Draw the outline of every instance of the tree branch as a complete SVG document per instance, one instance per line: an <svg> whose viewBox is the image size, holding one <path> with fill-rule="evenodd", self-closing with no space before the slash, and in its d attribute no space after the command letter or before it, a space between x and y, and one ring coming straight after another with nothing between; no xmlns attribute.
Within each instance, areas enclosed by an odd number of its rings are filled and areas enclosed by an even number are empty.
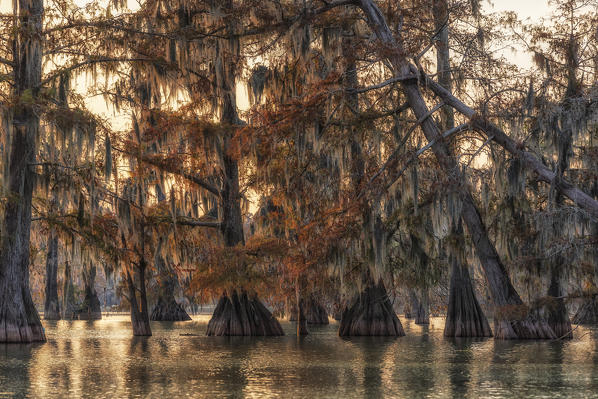
<svg viewBox="0 0 598 399"><path fill-rule="evenodd" d="M141 161L148 164L156 167L164 171L178 175L188 180L210 192L219 198L221 195L221 191L216 187L200 177L178 168L169 166L158 161L158 160L147 155L141 156ZM130 152L123 149L117 147L113 145L112 148L116 151L129 155L135 155Z"/></svg>
<svg viewBox="0 0 598 399"><path fill-rule="evenodd" d="M426 151L432 147L438 140L432 140L431 142L417 150L414 155L410 158L397 174L393 178L391 182L387 184L385 188L386 190L392 186L403 174L408 167L415 161ZM469 127L469 123L464 123L447 131L442 134L441 138L443 139L462 131Z"/></svg>
<svg viewBox="0 0 598 399"><path fill-rule="evenodd" d="M4 58L0 57L0 63L12 67L16 66L14 62Z"/></svg>
<svg viewBox="0 0 598 399"><path fill-rule="evenodd" d="M142 161L159 168L167 172L179 175L185 179L190 181L215 195L219 197L221 193L220 189L219 189L202 178L198 176L177 168L171 167L167 165L162 164L154 159L148 156L142 156L141 159Z"/></svg>
<svg viewBox="0 0 598 399"><path fill-rule="evenodd" d="M405 144L413 131L435 112L445 104L442 101L429 111L413 125L405 135L397 147L397 149L392 153L379 171L375 174L371 178L368 183L368 186L385 171L388 166L396 157L399 153L400 150Z"/></svg>
<svg viewBox="0 0 598 399"><path fill-rule="evenodd" d="M407 74L409 75L395 77L382 82L376 85L370 86L364 88L356 89L346 89L350 94L356 93L358 94L367 92L373 90L379 89L394 83L411 80L417 80L417 75L413 74Z"/></svg>
<svg viewBox="0 0 598 399"><path fill-rule="evenodd" d="M217 221L206 221L195 219L184 217L177 217L176 222L177 225L189 226L194 227L203 227L216 228L220 228L223 222ZM169 220L172 221L171 217Z"/></svg>
<svg viewBox="0 0 598 399"><path fill-rule="evenodd" d="M41 87L50 82L58 77L63 74L85 66L100 63L128 62L146 62L155 63L158 61L154 59L144 58L128 58L125 57L121 58L103 58L91 59L73 64L73 65L66 67L57 71L55 71L43 80L41 82L38 87Z"/></svg>
<svg viewBox="0 0 598 399"><path fill-rule="evenodd" d="M556 175L552 170L545 166L537 156L530 152L525 150L525 146L516 142L512 139L501 129L479 114L473 109L468 106L439 84L428 77L421 71L422 83L446 103L471 120L471 127L481 132L498 144L514 156L522 160L526 166L535 172L538 176L538 180L546 182L550 184L555 183L556 188L564 195L590 214L593 218L598 219L598 202L583 191L564 179L555 179Z"/></svg>

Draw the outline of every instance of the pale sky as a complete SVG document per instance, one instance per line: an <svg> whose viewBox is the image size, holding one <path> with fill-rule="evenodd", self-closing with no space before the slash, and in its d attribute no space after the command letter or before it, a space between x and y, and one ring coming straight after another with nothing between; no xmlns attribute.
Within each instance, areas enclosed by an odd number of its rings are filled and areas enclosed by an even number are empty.
<svg viewBox="0 0 598 399"><path fill-rule="evenodd" d="M512 11L516 13L521 20L536 23L540 21L543 17L547 17L550 13L549 0L493 0L495 1L484 0L482 4L483 9L487 12L503 12ZM516 52L506 51L503 54L509 61L523 67L528 67L532 63L531 55L522 50Z"/></svg>
<svg viewBox="0 0 598 399"><path fill-rule="evenodd" d="M489 1L485 0L482 5L485 10L498 12L507 11L515 11L522 19L526 18L530 18L533 20L537 20L542 17L548 15L549 7L547 0L499 0Z"/></svg>

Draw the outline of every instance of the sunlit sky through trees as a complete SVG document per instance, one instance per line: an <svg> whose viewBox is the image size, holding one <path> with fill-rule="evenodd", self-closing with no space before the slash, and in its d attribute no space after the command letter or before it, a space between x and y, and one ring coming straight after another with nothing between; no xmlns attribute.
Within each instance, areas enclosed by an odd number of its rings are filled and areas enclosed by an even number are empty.
<svg viewBox="0 0 598 399"><path fill-rule="evenodd" d="M532 22L536 22L550 13L549 0L496 0L491 2L487 1L483 1L482 6L486 12L515 12L520 19L528 19ZM101 96L97 96L86 99L88 106L95 112L109 119L114 129L122 129L127 128L130 124L130 116L117 113L107 104ZM523 48L514 47L503 51L504 56L512 62L524 68L531 66L531 55L525 52ZM249 105L245 86L241 86L237 88L237 105L241 111L248 109ZM74 89L78 90L80 93L85 94L86 88L91 81L84 78L80 77L75 85ZM11 0L2 0L3 5L0 9L3 12L10 10L11 4ZM134 10L138 8L138 3L134 0L128 0L128 8ZM78 0L74 2L81 7L87 4L87 0Z"/></svg>

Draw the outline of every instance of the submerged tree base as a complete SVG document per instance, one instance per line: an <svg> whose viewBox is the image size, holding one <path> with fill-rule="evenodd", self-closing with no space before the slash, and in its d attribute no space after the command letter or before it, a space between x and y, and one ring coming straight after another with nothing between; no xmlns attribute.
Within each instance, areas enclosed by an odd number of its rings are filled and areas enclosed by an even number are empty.
<svg viewBox="0 0 598 399"><path fill-rule="evenodd" d="M155 321L190 321L191 318L182 306L176 302L175 298L164 299L163 297L159 297L157 304L154 307L152 311L150 316L150 320Z"/></svg>
<svg viewBox="0 0 598 399"><path fill-rule="evenodd" d="M489 323L480 306L475 294L467 267L456 264L454 264L452 270L449 297L449 302L444 332L444 337L492 337L492 332Z"/></svg>
<svg viewBox="0 0 598 399"><path fill-rule="evenodd" d="M94 288L87 287L85 299L81 307L79 308L74 316L76 319L83 320L98 320L102 319L101 308L100 302L96 292Z"/></svg>
<svg viewBox="0 0 598 399"><path fill-rule="evenodd" d="M35 324L18 325L17 323L6 323L5 321L0 329L0 343L21 343L44 342L46 341L46 339L43 327Z"/></svg>
<svg viewBox="0 0 598 399"><path fill-rule="evenodd" d="M240 297L234 289L230 298L226 293L222 295L218 303L208 326L206 334L209 336L277 336L284 335L282 328L278 322L256 296L249 298L246 292L242 292Z"/></svg>
<svg viewBox="0 0 598 399"><path fill-rule="evenodd" d="M30 296L24 298L19 297L8 300L4 300L0 305L0 343L21 343L46 342L45 332L38 314L32 301Z"/></svg>
<svg viewBox="0 0 598 399"><path fill-rule="evenodd" d="M355 300L353 304L343 312L339 330L339 336L404 336L405 334L402 326L393 309L382 281L381 280L376 284L370 284Z"/></svg>
<svg viewBox="0 0 598 399"><path fill-rule="evenodd" d="M297 327L297 335L302 336L308 335L309 334L307 326L307 320L304 309L303 301L302 300L299 309L299 319ZM297 319L297 317L294 318Z"/></svg>
<svg viewBox="0 0 598 399"><path fill-rule="evenodd" d="M559 298L547 297L535 302L530 309L524 305L512 305L508 307L502 307L501 311L495 318L495 339L557 339L572 338L572 330L563 301ZM510 314L510 318L505 316Z"/></svg>
<svg viewBox="0 0 598 399"><path fill-rule="evenodd" d="M58 306L51 306L51 308L45 309L44 312L44 319L47 320L59 320L62 318Z"/></svg>
<svg viewBox="0 0 598 399"><path fill-rule="evenodd" d="M329 324L328 313L325 308L321 303L317 301L312 297L307 303L306 310L306 318L308 324L314 324L325 325Z"/></svg>
<svg viewBox="0 0 598 399"><path fill-rule="evenodd" d="M585 325L586 324L598 324L598 296L595 295L585 301L579 308L573 318L573 323Z"/></svg>
<svg viewBox="0 0 598 399"><path fill-rule="evenodd" d="M557 339L572 339L573 337L571 324L563 298L557 298L548 296L540 299L535 302L530 313L530 318L535 321L536 325L540 328L544 329L549 328Z"/></svg>
<svg viewBox="0 0 598 399"><path fill-rule="evenodd" d="M81 320L101 320L102 318L101 312L93 312L81 311L80 313L76 314L76 319Z"/></svg>
<svg viewBox="0 0 598 399"><path fill-rule="evenodd" d="M151 328L149 322L150 321L140 320L132 320L133 335L136 336L152 336Z"/></svg>
<svg viewBox="0 0 598 399"><path fill-rule="evenodd" d="M313 298L311 298L305 302L304 307L304 311L306 319L307 324L321 325L325 325L329 324L328 314L325 308L318 301ZM297 317L296 307L295 310L292 310L290 316L289 321L296 321Z"/></svg>

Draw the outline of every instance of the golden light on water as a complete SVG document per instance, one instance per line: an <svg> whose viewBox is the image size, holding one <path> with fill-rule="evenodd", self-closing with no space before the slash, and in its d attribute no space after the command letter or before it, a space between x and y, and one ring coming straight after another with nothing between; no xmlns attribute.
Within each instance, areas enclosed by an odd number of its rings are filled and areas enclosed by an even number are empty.
<svg viewBox="0 0 598 399"><path fill-rule="evenodd" d="M298 340L292 335L294 323L283 323L288 336L267 338L233 337L207 337L203 336L209 315L194 316L194 322L155 324L152 338L132 337L128 317L114 316L98 321L61 321L47 325L48 343L41 345L10 347L0 354L0 367L18 365L20 371L11 376L11 385L25 389L29 397L49 397L81 396L93 393L93 397L240 397L255 398L278 397L324 397L435 396L504 397L506 393L536 392L537 387L560 381L567 384L551 387L566 395L568 385L579 389L589 389L598 382L598 357L592 331L582 327L575 331L576 339L569 342L536 341L522 343L489 339L443 339L442 334L444 326L443 318L432 318L431 326L417 326L410 320L402 319L407 336L400 338L366 337L343 340L336 335L336 323L323 327L311 327L311 335Z"/></svg>

